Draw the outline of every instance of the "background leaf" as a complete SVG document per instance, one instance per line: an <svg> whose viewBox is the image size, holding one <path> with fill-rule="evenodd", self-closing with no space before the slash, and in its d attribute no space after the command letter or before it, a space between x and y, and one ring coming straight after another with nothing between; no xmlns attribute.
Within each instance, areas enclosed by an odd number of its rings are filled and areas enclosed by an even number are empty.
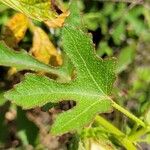
<svg viewBox="0 0 150 150"><path fill-rule="evenodd" d="M0 2L4 3L5 4L14 9L23 13L29 17L40 21L51 20L57 17L58 15L54 9L53 10L53 5L51 1L47 0L46 1L40 0L35 0L37 1L33 0L4 0L6 1L0 0Z"/></svg>
<svg viewBox="0 0 150 150"><path fill-rule="evenodd" d="M133 45L131 45L122 49L121 53L119 55L118 59L118 63L117 72L119 73L125 70L128 66L133 60L135 55L134 45L135 47L134 43Z"/></svg>
<svg viewBox="0 0 150 150"><path fill-rule="evenodd" d="M33 42L32 46L33 45L30 51L30 53L33 53L31 54L40 61L46 64L49 64L51 61L51 64L55 66L62 65L62 61L61 56L51 41L50 41L48 36L41 28L34 26L32 30L33 34ZM55 61L53 61L52 63L51 58L55 59Z"/></svg>
<svg viewBox="0 0 150 150"><path fill-rule="evenodd" d="M4 40L7 45L13 48L14 47L18 46L17 45L24 37L28 27L28 22L29 22L27 17L24 15L20 13L15 14L9 21L8 19L8 21L4 27L3 26L2 35L2 40Z"/></svg>

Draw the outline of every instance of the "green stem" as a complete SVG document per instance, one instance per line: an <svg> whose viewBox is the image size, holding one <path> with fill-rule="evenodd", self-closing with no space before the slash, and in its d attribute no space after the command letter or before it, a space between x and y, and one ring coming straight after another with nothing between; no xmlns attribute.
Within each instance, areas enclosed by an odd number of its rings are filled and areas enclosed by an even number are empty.
<svg viewBox="0 0 150 150"><path fill-rule="evenodd" d="M146 127L148 128L142 128L139 130L135 132L129 136L128 137L130 141L135 141L133 142L138 141L139 138L148 132L150 132L150 127Z"/></svg>
<svg viewBox="0 0 150 150"><path fill-rule="evenodd" d="M110 132L108 133L114 134L112 135L116 136L116 139L120 141L120 144L121 142L123 146L128 150L137 150L133 143L129 140L127 136L121 131L109 122L107 120L100 116L96 116L95 121L97 123L102 126Z"/></svg>
<svg viewBox="0 0 150 150"><path fill-rule="evenodd" d="M123 137L126 135L124 133L117 128L112 124L107 121L107 120L100 116L96 116L95 121L95 122L99 124L110 131L110 133L114 134L114 135Z"/></svg>
<svg viewBox="0 0 150 150"><path fill-rule="evenodd" d="M137 124L143 126L141 127L146 127L145 123L134 115L119 105L113 101L112 102L112 106L116 109L121 112L128 117L137 123Z"/></svg>

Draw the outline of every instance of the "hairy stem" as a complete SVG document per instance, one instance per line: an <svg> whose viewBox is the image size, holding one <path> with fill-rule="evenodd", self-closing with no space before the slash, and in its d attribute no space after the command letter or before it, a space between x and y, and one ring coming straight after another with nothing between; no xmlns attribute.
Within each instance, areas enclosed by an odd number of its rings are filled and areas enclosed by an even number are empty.
<svg viewBox="0 0 150 150"><path fill-rule="evenodd" d="M96 116L95 121L97 123L101 126L102 126L109 131L109 133L113 134L120 143L122 143L123 146L128 150L136 150L136 147L135 146L128 138L122 131L117 128L112 124L102 117L100 116Z"/></svg>
<svg viewBox="0 0 150 150"><path fill-rule="evenodd" d="M121 112L129 118L136 122L137 124L143 126L141 127L146 127L146 124L141 120L131 113L119 105L113 101L112 102L112 106L116 109Z"/></svg>
<svg viewBox="0 0 150 150"><path fill-rule="evenodd" d="M150 127L146 127L148 128L142 128L139 130L133 133L128 137L130 141L138 141L139 138L148 132L150 132Z"/></svg>

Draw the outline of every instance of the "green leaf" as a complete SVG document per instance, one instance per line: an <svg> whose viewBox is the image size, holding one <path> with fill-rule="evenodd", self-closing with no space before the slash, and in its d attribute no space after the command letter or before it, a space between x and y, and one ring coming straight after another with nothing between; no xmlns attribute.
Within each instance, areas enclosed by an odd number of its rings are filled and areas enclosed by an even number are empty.
<svg viewBox="0 0 150 150"><path fill-rule="evenodd" d="M120 73L126 69L127 69L128 65L131 63L132 63L133 60L135 55L135 45L133 42L133 44L129 46L122 49L121 52L118 57L117 74L118 73Z"/></svg>
<svg viewBox="0 0 150 150"><path fill-rule="evenodd" d="M61 76L61 77L69 80L70 78L64 70L65 70L65 68L57 69L53 67L47 65L37 60L33 57L28 54L27 52L22 50L23 51L18 52L13 50L8 47L7 46L4 42L0 42L0 65L3 66L8 66L15 67L20 70L24 70L41 71L48 72L53 74Z"/></svg>
<svg viewBox="0 0 150 150"><path fill-rule="evenodd" d="M25 14L29 17L33 19L35 19L41 21L51 20L57 17L58 15L54 9L52 1L48 0L0 0L0 2L1 2L6 5L12 8Z"/></svg>
<svg viewBox="0 0 150 150"><path fill-rule="evenodd" d="M91 13L87 13L83 16L84 18L83 17L85 25L89 28L87 29L89 29L93 31L97 29L98 28L101 21L102 15L101 13L97 12L89 12Z"/></svg>
<svg viewBox="0 0 150 150"><path fill-rule="evenodd" d="M105 54L109 55L107 56L112 56L113 55L113 51L109 46L107 42L103 41L99 43L97 51L97 55L102 56Z"/></svg>
<svg viewBox="0 0 150 150"><path fill-rule="evenodd" d="M32 74L26 75L25 80L14 88L14 89L6 93L5 97L20 106L27 109L32 108L37 106L41 106L49 102L53 102L55 103L64 100L72 100L76 101L76 106L72 109L59 115L56 120L52 128L51 132L54 134L61 134L71 130L78 129L91 122L91 121L96 114L108 111L111 107L111 100L108 94L110 94L115 77L114 71L115 67L115 60L113 59L107 60L103 60L96 57L94 51L93 45L90 37L83 33L83 32L72 27L64 27L62 32L63 38L64 50L71 60L76 67L77 75L76 79L68 83L60 83L50 79Z"/></svg>
<svg viewBox="0 0 150 150"><path fill-rule="evenodd" d="M69 17L66 19L65 23L66 23L72 26L80 27L81 29L82 23L80 13L81 11L80 4L81 6L80 1L76 0L72 0L71 4L70 5L70 9L69 7L70 12L71 12Z"/></svg>
<svg viewBox="0 0 150 150"><path fill-rule="evenodd" d="M123 21L122 20L119 24L115 25L115 26L112 33L112 37L116 45L120 45L121 43L125 38L125 22Z"/></svg>

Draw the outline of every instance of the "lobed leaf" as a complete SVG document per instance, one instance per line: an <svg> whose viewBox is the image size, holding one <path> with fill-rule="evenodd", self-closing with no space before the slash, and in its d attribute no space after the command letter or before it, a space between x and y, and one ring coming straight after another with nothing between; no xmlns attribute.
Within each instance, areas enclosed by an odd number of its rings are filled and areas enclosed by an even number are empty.
<svg viewBox="0 0 150 150"><path fill-rule="evenodd" d="M59 115L56 120L52 128L52 134L60 134L65 133L71 130L78 129L91 122L91 121L96 114L109 111L111 108L111 100L109 96L115 77L114 70L116 65L114 59L106 60L99 59L95 54L92 42L89 36L73 27L68 26L63 28L62 32L63 38L64 51L68 56L70 58L76 69L77 75L76 79L71 81L68 83L60 83L50 79L43 77L31 74L26 75L25 80L14 88L14 89L6 93L5 97L20 106L27 109L32 108L38 106L42 106L50 101L55 103L64 100L72 100L76 101L76 106L72 109Z"/></svg>

